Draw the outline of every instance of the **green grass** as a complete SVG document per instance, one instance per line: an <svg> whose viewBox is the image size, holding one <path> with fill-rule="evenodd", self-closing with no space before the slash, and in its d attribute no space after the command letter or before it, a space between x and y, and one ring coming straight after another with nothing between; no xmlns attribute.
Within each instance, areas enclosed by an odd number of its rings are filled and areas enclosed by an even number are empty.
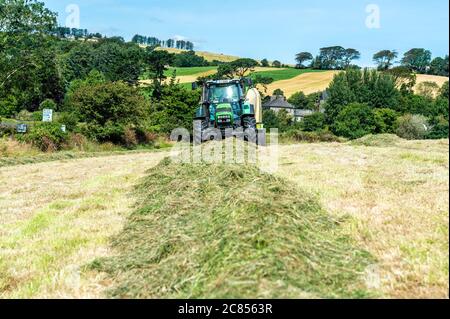
<svg viewBox="0 0 450 319"><path fill-rule="evenodd" d="M196 67L176 68L168 68L170 69L165 72L165 75L169 77L172 76L174 70L176 70L177 77L178 76L186 76L195 75L201 73L206 72L217 69L217 66L207 66L205 67Z"/></svg>
<svg viewBox="0 0 450 319"><path fill-rule="evenodd" d="M305 73L320 72L324 72L321 70L304 69L286 68L288 69L283 69L279 70L275 69L272 71L266 71L256 72L252 74L253 79L257 75L273 78L274 82L283 80L287 80L295 77Z"/></svg>
<svg viewBox="0 0 450 319"><path fill-rule="evenodd" d="M373 296L366 288L361 276L373 259L368 253L356 247L352 239L347 236L340 225L346 221L333 219L320 205L316 197L294 187L284 179L262 173L253 166L176 164L167 159L148 172L137 189L138 203L136 209L128 219L123 231L112 239L115 257L97 259L87 268L108 273L114 285L109 292L109 297L122 298L336 298L342 297L360 298Z"/></svg>

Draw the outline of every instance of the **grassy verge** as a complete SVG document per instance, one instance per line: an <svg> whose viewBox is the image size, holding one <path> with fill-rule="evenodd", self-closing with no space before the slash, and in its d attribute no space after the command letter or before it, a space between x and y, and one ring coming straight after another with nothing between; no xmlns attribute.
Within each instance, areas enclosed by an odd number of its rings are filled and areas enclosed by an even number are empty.
<svg viewBox="0 0 450 319"><path fill-rule="evenodd" d="M287 68L287 69L278 70L276 69L270 71L266 71L256 72L252 74L253 79L254 78L258 75L265 77L269 77L274 79L274 82L283 80L287 80L306 73L320 72L324 72L320 70L304 69Z"/></svg>
<svg viewBox="0 0 450 319"><path fill-rule="evenodd" d="M346 236L340 225L345 220L336 220L323 210L314 196L293 188L283 179L264 174L252 166L203 165L178 165L167 159L150 171L137 189L138 207L129 218L122 232L113 239L115 257L101 258L91 264L89 268L108 273L115 286L109 293L110 297L127 298L273 298L366 297L371 296L360 276L372 261L369 254L355 246L351 238Z"/></svg>

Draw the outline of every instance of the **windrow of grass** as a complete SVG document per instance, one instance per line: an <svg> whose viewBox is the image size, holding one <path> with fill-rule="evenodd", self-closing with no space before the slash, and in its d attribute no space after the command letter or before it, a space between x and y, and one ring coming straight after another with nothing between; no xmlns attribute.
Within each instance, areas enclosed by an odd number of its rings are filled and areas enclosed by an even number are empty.
<svg viewBox="0 0 450 319"><path fill-rule="evenodd" d="M90 269L107 273L113 284L108 296L118 298L334 298L342 297L359 298L373 296L365 287L363 275L366 268L373 260L369 254L357 247L352 239L345 234L340 224L346 221L333 219L320 205L316 197L297 189L285 180L274 176L261 173L256 167L219 164L177 164L166 158L156 167L151 169L136 189L137 202L135 211L129 216L123 231L112 239L114 257L98 259L89 265Z"/></svg>
<svg viewBox="0 0 450 319"><path fill-rule="evenodd" d="M316 72L323 72L322 70L304 69L287 68L285 69L273 69L275 70L256 72L252 74L252 78L254 78L258 75L265 77L269 77L273 79L275 83L277 81L278 81L291 79L298 76L302 74Z"/></svg>

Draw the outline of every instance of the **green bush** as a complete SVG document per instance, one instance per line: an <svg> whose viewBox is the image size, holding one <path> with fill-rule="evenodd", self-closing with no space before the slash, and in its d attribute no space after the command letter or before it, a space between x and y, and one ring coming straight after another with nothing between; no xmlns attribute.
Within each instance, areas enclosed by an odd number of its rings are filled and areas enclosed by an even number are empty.
<svg viewBox="0 0 450 319"><path fill-rule="evenodd" d="M67 137L66 133L62 132L60 124L54 123L42 122L36 124L30 128L30 130L27 134L19 136L19 139L32 144L41 150L46 152L50 152L60 150Z"/></svg>
<svg viewBox="0 0 450 319"><path fill-rule="evenodd" d="M304 131L309 132L320 131L326 128L326 119L324 114L317 112L319 113L314 113L305 117L300 124L301 129Z"/></svg>
<svg viewBox="0 0 450 319"><path fill-rule="evenodd" d="M376 127L374 115L371 108L367 104L353 103L347 106L338 114L332 127L333 132L337 135L352 139L357 139L369 134L374 133Z"/></svg>
<svg viewBox="0 0 450 319"><path fill-rule="evenodd" d="M412 140L417 139L421 139L425 138L428 132L428 127L429 125L426 117L422 115L415 115L407 114L397 119L397 125L398 127L396 132L398 136L407 139Z"/></svg>
<svg viewBox="0 0 450 319"><path fill-rule="evenodd" d="M41 111L45 109L50 109L56 111L57 107L57 105L54 101L50 99L45 99L39 106L39 110Z"/></svg>
<svg viewBox="0 0 450 319"><path fill-rule="evenodd" d="M103 142L123 143L123 139L126 127L141 126L147 117L147 110L149 108L144 97L137 88L133 87L122 82L115 82L79 87L72 95L70 101L71 106L76 112L84 125L80 126L82 133L91 138L98 141Z"/></svg>
<svg viewBox="0 0 450 319"><path fill-rule="evenodd" d="M375 132L378 134L394 133L396 129L396 125L398 116L398 113L393 110L384 108L380 109L376 109L373 111L374 115L375 125Z"/></svg>
<svg viewBox="0 0 450 319"><path fill-rule="evenodd" d="M56 114L56 121L62 125L65 125L67 130L70 131L74 131L76 128L79 121L78 117L75 113L71 112L62 112Z"/></svg>
<svg viewBox="0 0 450 319"><path fill-rule="evenodd" d="M0 98L0 116L8 117L12 117L18 111L19 105L19 104L16 98L12 95L9 95L5 97L7 98Z"/></svg>
<svg viewBox="0 0 450 319"><path fill-rule="evenodd" d="M427 135L426 136L427 139L444 139L449 137L449 121L443 117L441 116L439 117L433 120L433 121L431 129Z"/></svg>

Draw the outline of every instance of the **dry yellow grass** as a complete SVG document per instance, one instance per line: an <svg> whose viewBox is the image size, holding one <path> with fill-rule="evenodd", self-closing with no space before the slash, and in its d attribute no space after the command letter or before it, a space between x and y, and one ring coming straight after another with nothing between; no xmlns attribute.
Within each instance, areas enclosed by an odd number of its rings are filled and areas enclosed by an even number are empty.
<svg viewBox="0 0 450 319"><path fill-rule="evenodd" d="M108 284L101 276L83 271L82 267L98 256L109 256L109 237L121 229L123 220L132 208L135 200L130 195L131 188L143 174L145 170L157 164L167 153L140 154L66 161L0 168L0 298L96 298L103 297L103 291Z"/></svg>
<svg viewBox="0 0 450 319"><path fill-rule="evenodd" d="M367 287L380 292L380 296L386 298L448 298L449 224L449 140L433 141L399 141L392 144L373 146L328 143L280 145L280 169L277 174L290 180L293 187L317 193L322 205L331 213L340 216L351 216L342 223L348 234L357 239L359 244L377 258L377 262L366 271ZM104 290L111 284L104 277L80 268L96 258L111 255L107 239L122 228L124 217L130 213L135 199L129 191L146 169L157 164L167 153L162 153L137 154L19 166L0 169L0 297L65 298L103 297Z"/></svg>
<svg viewBox="0 0 450 319"><path fill-rule="evenodd" d="M440 88L445 82L449 81L449 79L448 77L440 76L428 75L418 74L417 77L417 82L416 86L421 83L426 82L435 82Z"/></svg>
<svg viewBox="0 0 450 319"><path fill-rule="evenodd" d="M337 215L348 215L353 217L345 226L350 234L358 240L378 261L367 273L368 285L381 292L383 298L448 298L449 284L449 163L448 156L449 148L448 139L440 141L401 141L395 146L366 147L347 144L306 144L286 146L281 148L280 174L298 185L318 194L324 206L331 212Z"/></svg>
<svg viewBox="0 0 450 319"><path fill-rule="evenodd" d="M297 92L302 91L306 94L308 94L324 90L328 87L332 80L335 74L336 74L340 71L324 71L326 72L321 72L305 73L291 79L279 81L273 83L267 86L268 92L272 92L277 89L281 89L285 94L288 98Z"/></svg>
<svg viewBox="0 0 450 319"><path fill-rule="evenodd" d="M231 62L235 60L239 59L239 57L235 56L218 53L214 53L203 51L195 51L198 56L204 57L207 61L211 62L215 60L223 62ZM186 50L182 50L174 48L157 48L157 50L164 50L169 52L178 54L179 53L186 52Z"/></svg>

